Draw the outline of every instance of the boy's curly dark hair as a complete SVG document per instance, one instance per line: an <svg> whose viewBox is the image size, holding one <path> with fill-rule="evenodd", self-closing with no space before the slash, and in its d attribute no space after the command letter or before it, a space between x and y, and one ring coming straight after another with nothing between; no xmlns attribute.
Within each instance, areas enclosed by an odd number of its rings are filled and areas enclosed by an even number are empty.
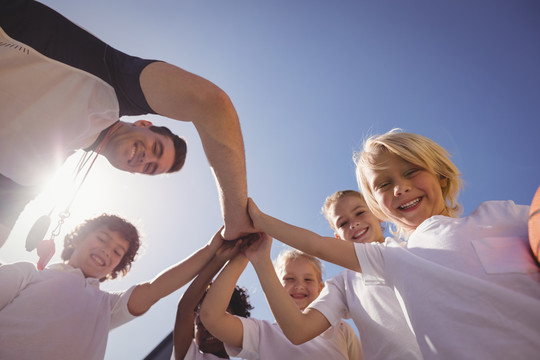
<svg viewBox="0 0 540 360"><path fill-rule="evenodd" d="M251 313L249 312L254 308L249 302L249 296L246 289L237 285L236 285L231 297L228 307L234 315L246 318L250 317ZM193 311L197 314L200 310L200 307L205 297L210 286L210 284Z"/></svg>
<svg viewBox="0 0 540 360"><path fill-rule="evenodd" d="M89 219L80 224L71 232L64 237L64 247L61 256L64 261L68 261L71 257L75 249L75 245L83 241L88 235L99 227L106 226L109 230L121 233L125 240L129 242L129 247L119 263L112 273L99 280L102 281L109 279L115 279L120 272L124 277L129 271L141 244L138 231L135 226L124 219L114 215L103 214L95 218Z"/></svg>
<svg viewBox="0 0 540 360"><path fill-rule="evenodd" d="M229 307L234 315L247 318L251 316L250 311L254 308L249 302L249 296L246 289L242 287L236 286L234 290L229 303Z"/></svg>

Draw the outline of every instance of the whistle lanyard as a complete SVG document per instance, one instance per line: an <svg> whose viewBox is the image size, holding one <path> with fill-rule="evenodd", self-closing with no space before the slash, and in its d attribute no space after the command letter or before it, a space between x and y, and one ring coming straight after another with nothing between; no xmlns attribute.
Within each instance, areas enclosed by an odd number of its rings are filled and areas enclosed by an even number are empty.
<svg viewBox="0 0 540 360"><path fill-rule="evenodd" d="M64 210L58 214L59 218L57 223L51 234L50 239L46 240L44 237L50 223L50 216L54 210L54 206L49 214L38 219L31 230L27 239L27 250L31 251L36 247L39 258L37 266L39 270L43 270L51 259L55 252L55 244L54 240L60 233L61 228L65 221L70 215L70 209L80 190L96 160L113 132L120 126L120 121L110 127L100 144L84 174L73 194L68 204ZM92 157L91 151L85 151L78 162L73 173L73 182L75 183ZM38 224L47 227L40 232L34 229ZM28 240L33 237L32 241Z"/></svg>

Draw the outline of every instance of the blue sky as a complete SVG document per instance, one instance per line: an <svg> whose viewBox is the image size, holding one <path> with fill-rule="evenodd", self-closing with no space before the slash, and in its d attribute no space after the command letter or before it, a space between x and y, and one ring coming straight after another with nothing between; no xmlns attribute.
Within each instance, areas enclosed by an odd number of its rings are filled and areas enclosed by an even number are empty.
<svg viewBox="0 0 540 360"><path fill-rule="evenodd" d="M448 150L463 175L464 187L459 199L467 215L485 200L512 200L523 205L529 203L540 182L538 152L540 121L540 3L531 0L373 1L188 1L95 0L91 2L60 0L43 1L119 50L138 56L165 60L211 80L229 94L240 116L246 150L249 193L264 211L281 219L325 235L333 235L319 210L326 196L337 190L356 188L352 155L365 137L397 127L432 138ZM143 117L168 126L189 142L188 158L183 172L154 178L117 172L102 159L93 169L60 236L83 219L104 212L119 214L136 223L144 235L145 250L126 278L104 284L104 289L119 290L152 278L162 270L186 257L208 241L221 224L217 191L193 125L157 117ZM147 314L111 332L106 359L143 359L173 327L176 306L184 288L155 305ZM36 255L25 252L23 243L31 222L51 207L51 199L44 195L28 208L0 253L1 261L36 260ZM248 288L256 317L273 320L254 272L250 266L238 283ZM327 278L341 271L338 267L326 264ZM274 256L284 247L278 242L274 242Z"/></svg>

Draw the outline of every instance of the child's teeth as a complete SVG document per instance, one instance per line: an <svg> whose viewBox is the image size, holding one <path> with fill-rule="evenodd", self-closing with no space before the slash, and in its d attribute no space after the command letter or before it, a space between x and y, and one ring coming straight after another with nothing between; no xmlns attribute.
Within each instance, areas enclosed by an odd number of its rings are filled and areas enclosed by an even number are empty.
<svg viewBox="0 0 540 360"><path fill-rule="evenodd" d="M417 204L420 200L420 198L418 198L414 200L402 205L402 206L399 207L403 209L408 208Z"/></svg>

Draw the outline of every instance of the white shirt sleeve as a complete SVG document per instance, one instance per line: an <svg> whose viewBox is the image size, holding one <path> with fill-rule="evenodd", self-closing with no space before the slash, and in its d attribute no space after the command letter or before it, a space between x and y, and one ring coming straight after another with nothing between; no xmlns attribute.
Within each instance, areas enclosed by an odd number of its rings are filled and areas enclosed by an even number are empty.
<svg viewBox="0 0 540 360"><path fill-rule="evenodd" d="M385 284L384 263L384 258L383 253L386 246L386 242L384 243L368 243L370 244L355 243L354 246L358 261L362 270L363 283L367 285L380 284Z"/></svg>
<svg viewBox="0 0 540 360"><path fill-rule="evenodd" d="M346 303L346 296L343 292L344 288L344 272L343 272L327 280L324 287L319 295L307 308L312 308L322 313L333 327L343 318L348 318L348 307Z"/></svg>
<svg viewBox="0 0 540 360"><path fill-rule="evenodd" d="M10 303L28 284L37 271L35 265L29 262L18 262L16 263L0 265L0 310Z"/></svg>
<svg viewBox="0 0 540 360"><path fill-rule="evenodd" d="M138 317L129 312L128 307L128 302L130 297L133 290L136 286L133 286L124 292L109 293L110 297L109 301L110 301L112 311L111 312L111 317L110 328L111 330L128 322Z"/></svg>

